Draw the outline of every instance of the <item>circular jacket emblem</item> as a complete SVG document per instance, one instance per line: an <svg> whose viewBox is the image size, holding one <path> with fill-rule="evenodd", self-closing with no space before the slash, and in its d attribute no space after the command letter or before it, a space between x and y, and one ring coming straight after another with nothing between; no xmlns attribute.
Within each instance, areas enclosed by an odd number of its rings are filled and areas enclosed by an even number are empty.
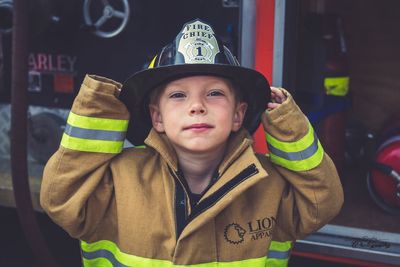
<svg viewBox="0 0 400 267"><path fill-rule="evenodd" d="M235 245L243 242L244 240L244 236L246 232L246 230L238 224L236 223L231 223L226 226L224 232L224 237L226 241Z"/></svg>

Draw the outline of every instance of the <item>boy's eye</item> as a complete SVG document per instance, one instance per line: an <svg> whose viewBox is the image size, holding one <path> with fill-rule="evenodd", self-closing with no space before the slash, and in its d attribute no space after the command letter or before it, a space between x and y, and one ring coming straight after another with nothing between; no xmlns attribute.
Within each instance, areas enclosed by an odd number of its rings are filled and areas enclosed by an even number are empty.
<svg viewBox="0 0 400 267"><path fill-rule="evenodd" d="M181 98L185 97L185 94L181 92L174 92L176 93L171 93L169 96L169 98Z"/></svg>
<svg viewBox="0 0 400 267"><path fill-rule="evenodd" d="M211 96L223 96L224 94L222 91L218 90L213 90L209 92L208 95Z"/></svg>

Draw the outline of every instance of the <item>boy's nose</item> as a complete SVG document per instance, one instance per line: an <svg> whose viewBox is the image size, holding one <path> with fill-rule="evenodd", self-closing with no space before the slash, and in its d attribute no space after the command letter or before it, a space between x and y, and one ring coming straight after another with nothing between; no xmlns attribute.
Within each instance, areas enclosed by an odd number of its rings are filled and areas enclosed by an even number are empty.
<svg viewBox="0 0 400 267"><path fill-rule="evenodd" d="M206 113L206 109L202 103L198 102L197 103L193 103L190 108L190 114L193 115L204 115Z"/></svg>

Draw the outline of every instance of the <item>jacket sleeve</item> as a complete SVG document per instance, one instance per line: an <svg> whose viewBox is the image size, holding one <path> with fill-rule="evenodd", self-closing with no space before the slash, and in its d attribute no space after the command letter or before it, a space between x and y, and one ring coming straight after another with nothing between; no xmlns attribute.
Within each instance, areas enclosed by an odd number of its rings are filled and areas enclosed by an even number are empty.
<svg viewBox="0 0 400 267"><path fill-rule="evenodd" d="M94 230L110 205L113 194L113 183L109 168L111 160L122 151L125 133L127 129L129 118L129 113L124 104L117 99L120 90L121 84L105 78L87 75L75 100L71 109L59 148L46 164L43 175L40 198L41 204L46 213L72 236L78 238Z"/></svg>
<svg viewBox="0 0 400 267"><path fill-rule="evenodd" d="M274 239L280 241L294 240L302 238L318 229L327 223L339 213L343 202L343 191L337 171L331 159L324 151L312 127L307 118L296 104L293 98L287 91L283 90L288 99L277 108L264 114L262 118L262 122L265 130L270 159L276 169L287 182L288 187L283 193L277 219L277 225L274 235Z"/></svg>

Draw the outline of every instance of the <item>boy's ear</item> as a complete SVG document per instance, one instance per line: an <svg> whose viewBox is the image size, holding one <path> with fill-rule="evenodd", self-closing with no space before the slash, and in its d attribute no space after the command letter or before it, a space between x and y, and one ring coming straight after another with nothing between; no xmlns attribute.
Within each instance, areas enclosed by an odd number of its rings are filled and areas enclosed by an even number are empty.
<svg viewBox="0 0 400 267"><path fill-rule="evenodd" d="M235 113L234 115L233 126L232 130L235 132L239 130L241 128L245 115L247 108L248 104L244 102L240 102L236 107Z"/></svg>
<svg viewBox="0 0 400 267"><path fill-rule="evenodd" d="M163 132L165 131L162 120L162 117L158 106L153 104L149 104L149 109L153 127L157 132Z"/></svg>

